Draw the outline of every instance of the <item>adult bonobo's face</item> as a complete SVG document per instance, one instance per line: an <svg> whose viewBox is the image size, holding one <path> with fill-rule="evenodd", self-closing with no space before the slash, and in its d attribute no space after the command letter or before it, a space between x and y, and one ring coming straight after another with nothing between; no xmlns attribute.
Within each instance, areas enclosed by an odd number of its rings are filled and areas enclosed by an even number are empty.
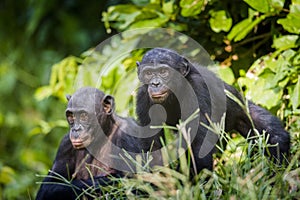
<svg viewBox="0 0 300 200"><path fill-rule="evenodd" d="M104 117L105 118L113 112L113 98L109 95L104 95L104 93L94 88L85 87L78 90L71 96L67 95L68 102L68 106L66 110L66 117L70 127L70 139L74 148L79 149L84 148L90 145L97 135L96 134L103 129L101 121L105 121Z"/></svg>
<svg viewBox="0 0 300 200"><path fill-rule="evenodd" d="M172 92L170 89L170 84L174 84L176 82L171 78L175 77L174 74L179 72L182 76L186 76L189 72L190 68L189 67L189 63L186 59L175 52L167 49L160 48L156 48L147 52L144 56L141 63L137 62L138 70L138 75L139 79L142 83L146 84L148 88L148 92L149 96L154 103L158 103L160 104L164 102Z"/></svg>

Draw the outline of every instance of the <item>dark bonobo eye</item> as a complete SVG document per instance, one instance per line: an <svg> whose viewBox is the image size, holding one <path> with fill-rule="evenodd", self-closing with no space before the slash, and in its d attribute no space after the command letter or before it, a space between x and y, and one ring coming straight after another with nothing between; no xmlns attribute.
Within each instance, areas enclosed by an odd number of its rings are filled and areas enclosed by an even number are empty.
<svg viewBox="0 0 300 200"><path fill-rule="evenodd" d="M165 67L164 67L160 69L159 73L162 78L167 78L169 75L169 70Z"/></svg>
<svg viewBox="0 0 300 200"><path fill-rule="evenodd" d="M148 82L150 81L153 75L152 71L148 69L145 69L143 73L143 81Z"/></svg>
<svg viewBox="0 0 300 200"><path fill-rule="evenodd" d="M67 111L66 116L67 116L67 120L70 125L74 124L74 122L75 118L73 113L69 111Z"/></svg>
<svg viewBox="0 0 300 200"><path fill-rule="evenodd" d="M84 112L80 113L80 121L83 122L87 122L89 120L88 113Z"/></svg>

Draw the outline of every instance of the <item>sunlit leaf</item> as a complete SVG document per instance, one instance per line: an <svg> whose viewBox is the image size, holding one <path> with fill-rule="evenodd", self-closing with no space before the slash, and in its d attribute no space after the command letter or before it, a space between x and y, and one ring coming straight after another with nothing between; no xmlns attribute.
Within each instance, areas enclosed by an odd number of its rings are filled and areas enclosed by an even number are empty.
<svg viewBox="0 0 300 200"><path fill-rule="evenodd" d="M6 166L4 166L0 168L0 183L3 184L7 184L11 183L14 179L15 172L13 168Z"/></svg>
<svg viewBox="0 0 300 200"><path fill-rule="evenodd" d="M157 18L155 18L155 19L139 21L134 23L130 26L130 29L140 28L149 27L160 27L164 25L162 24L165 24L169 19L166 17L163 18L161 17Z"/></svg>
<svg viewBox="0 0 300 200"><path fill-rule="evenodd" d="M235 80L235 76L234 75L231 68L227 67L221 67L217 72L220 78L224 81L229 84L233 84Z"/></svg>
<svg viewBox="0 0 300 200"><path fill-rule="evenodd" d="M276 106L280 104L283 91L279 89L281 88L266 89L265 84L266 86L266 82L272 80L272 76L270 75L269 74L268 79L260 78L257 80L255 80L247 78L240 78L238 81L241 86L246 86L247 88L246 93L246 97L251 100L257 104L261 105L269 109Z"/></svg>
<svg viewBox="0 0 300 200"><path fill-rule="evenodd" d="M293 109L294 110L296 110L300 105L300 76L298 76L298 80L294 88L293 87L293 92L291 94L291 101Z"/></svg>
<svg viewBox="0 0 300 200"><path fill-rule="evenodd" d="M272 47L274 47L274 48L283 50L287 49L294 48L298 47L300 43L298 43L299 37L298 35L286 35L282 36L278 38L274 39L274 41Z"/></svg>
<svg viewBox="0 0 300 200"><path fill-rule="evenodd" d="M282 10L285 2L285 0L271 0L270 5L271 3L271 5L275 10L280 11Z"/></svg>
<svg viewBox="0 0 300 200"><path fill-rule="evenodd" d="M233 38L235 42L239 41L243 39L251 32L253 28L257 25L263 20L264 20L266 16L264 15L262 15L258 17L253 21L250 19L249 18L244 20L233 27L232 31L229 33L228 38L228 39L232 40Z"/></svg>
<svg viewBox="0 0 300 200"><path fill-rule="evenodd" d="M211 27L213 31L217 33L223 31L228 32L230 29L232 25L232 19L229 17L228 16L225 10L221 10L217 11L214 11L210 12L211 17L209 21Z"/></svg>
<svg viewBox="0 0 300 200"><path fill-rule="evenodd" d="M136 112L129 109L133 107L130 103L132 100L135 94L134 92L137 90L139 83L138 79L136 77L136 70L132 70L129 72L124 72L118 81L119 82L115 82L115 89L113 92L117 106L116 107L116 112L122 116L130 116L130 114Z"/></svg>
<svg viewBox="0 0 300 200"><path fill-rule="evenodd" d="M181 15L185 17L189 17L197 15L200 13L202 8L204 4L204 0L180 0L181 14Z"/></svg>
<svg viewBox="0 0 300 200"><path fill-rule="evenodd" d="M174 5L174 1L169 1L167 2L163 1L163 4L162 9L164 13L168 14L172 14L175 10Z"/></svg>
<svg viewBox="0 0 300 200"><path fill-rule="evenodd" d="M111 25L114 29L115 28L122 30L126 29L129 25L135 21L136 17L140 15L141 13L140 9L136 6L132 5L128 5L124 4L125 5L121 5L111 6L109 7L107 12L104 13L103 16L102 20L104 21L106 28L109 28Z"/></svg>
<svg viewBox="0 0 300 200"><path fill-rule="evenodd" d="M254 9L260 12L265 13L269 11L270 9L269 5L270 5L268 0L243 0Z"/></svg>
<svg viewBox="0 0 300 200"><path fill-rule="evenodd" d="M134 4L140 6L144 6L148 4L149 2L150 4L150 0L131 0Z"/></svg>
<svg viewBox="0 0 300 200"><path fill-rule="evenodd" d="M247 28L245 27L249 27L252 22L252 19L248 18L245 19L233 26L232 30L230 32L227 36L228 39L231 40L232 40L237 37L240 33L241 32Z"/></svg>
<svg viewBox="0 0 300 200"><path fill-rule="evenodd" d="M52 95L53 91L51 87L49 86L43 86L38 88L37 88L34 95L37 100L40 101L46 98L47 98Z"/></svg>
<svg viewBox="0 0 300 200"><path fill-rule="evenodd" d="M277 22L282 25L284 29L291 33L300 34L300 22L299 24L300 18L300 3L298 4L294 4L290 5L290 12L287 16L286 18L280 19Z"/></svg>

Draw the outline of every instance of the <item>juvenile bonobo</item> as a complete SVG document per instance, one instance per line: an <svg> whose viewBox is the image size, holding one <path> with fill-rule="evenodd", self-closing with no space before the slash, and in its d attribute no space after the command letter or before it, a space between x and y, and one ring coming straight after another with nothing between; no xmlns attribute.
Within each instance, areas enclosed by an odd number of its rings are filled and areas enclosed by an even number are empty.
<svg viewBox="0 0 300 200"><path fill-rule="evenodd" d="M68 106L66 110L66 117L70 127L69 138L75 150L76 148L74 159L76 159L75 164L75 170L71 177L78 179L89 179L89 171L95 176L106 176L104 175L115 173L115 171L99 161L93 155L104 154L108 147L103 144L105 136L107 137L113 133L113 119L112 117L114 105L113 97L109 95L105 95L96 89L92 88L81 88L72 96L67 96L68 102ZM101 137L100 133L107 133ZM89 151L85 148L89 146Z"/></svg>
<svg viewBox="0 0 300 200"><path fill-rule="evenodd" d="M121 177L123 174L119 169L126 171L127 166L119 166L127 164L121 159L112 159L112 156L119 156L123 149L129 152L140 152L139 141L129 134L136 130L137 125L131 118L122 118L114 114L114 99L111 95L106 95L101 91L95 88L88 87L84 87L75 92L72 96L67 95L68 105L66 111L66 117L70 127L69 133L64 136L60 145L51 171L44 180L37 195L36 199L74 199L85 189L96 184L96 186L110 184L109 175ZM58 184L59 179L55 178L55 172L68 180L72 180L72 186ZM54 184L45 184L50 182Z"/></svg>
<svg viewBox="0 0 300 200"><path fill-rule="evenodd" d="M182 116L186 110L181 108L187 104L194 104L193 97L189 97L190 93L187 84L192 88L196 96L197 106L200 110L199 122L209 125L208 119L216 110L223 101L221 92L224 94L224 110L226 114L225 124L225 131L236 130L246 138L250 130L250 135L254 135L252 125L244 110L234 101L230 98L225 96L224 89L228 91L242 102L242 97L236 89L217 78L213 73L203 67L198 66L193 64L173 50L161 48L155 48L145 53L141 62L137 62L139 80L144 84L138 89L136 111L138 119L142 126L146 126L151 120L148 114L149 109L155 104L159 104L163 106L167 115L166 124L174 126L177 124L179 119L186 118ZM255 127L261 134L264 130L269 136L269 144L278 144L278 147L268 148L272 158L282 163L284 156L288 154L290 145L290 137L288 132L284 130L279 119L272 115L267 111L249 101L249 111ZM195 137L191 144L196 165L196 173L205 168L212 170L213 164L212 157L213 149L203 156L199 156L201 147L209 142L204 138L209 134L213 134L198 122L199 126ZM156 143L156 148L160 145L155 137L151 137ZM221 84L214 84L211 80L215 80ZM177 72L182 78L175 77ZM162 131L157 135L163 136ZM208 84L206 80L210 80ZM211 97L213 94L213 101Z"/></svg>

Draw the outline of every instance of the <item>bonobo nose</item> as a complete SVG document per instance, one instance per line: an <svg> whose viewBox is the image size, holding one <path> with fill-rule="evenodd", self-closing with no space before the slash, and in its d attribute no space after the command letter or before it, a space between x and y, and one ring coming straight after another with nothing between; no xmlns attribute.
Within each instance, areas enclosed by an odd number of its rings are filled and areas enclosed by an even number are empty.
<svg viewBox="0 0 300 200"><path fill-rule="evenodd" d="M156 83L152 83L152 86L158 87L159 85L159 83L155 82Z"/></svg>
<svg viewBox="0 0 300 200"><path fill-rule="evenodd" d="M73 131L77 131L76 132L81 130L82 128L82 126L80 125L75 124L73 128Z"/></svg>
<svg viewBox="0 0 300 200"><path fill-rule="evenodd" d="M75 131L72 133L72 136L76 139L80 138L79 137L79 133Z"/></svg>
<svg viewBox="0 0 300 200"><path fill-rule="evenodd" d="M158 80L153 80L151 83L152 86L158 87L160 85L160 81Z"/></svg>

